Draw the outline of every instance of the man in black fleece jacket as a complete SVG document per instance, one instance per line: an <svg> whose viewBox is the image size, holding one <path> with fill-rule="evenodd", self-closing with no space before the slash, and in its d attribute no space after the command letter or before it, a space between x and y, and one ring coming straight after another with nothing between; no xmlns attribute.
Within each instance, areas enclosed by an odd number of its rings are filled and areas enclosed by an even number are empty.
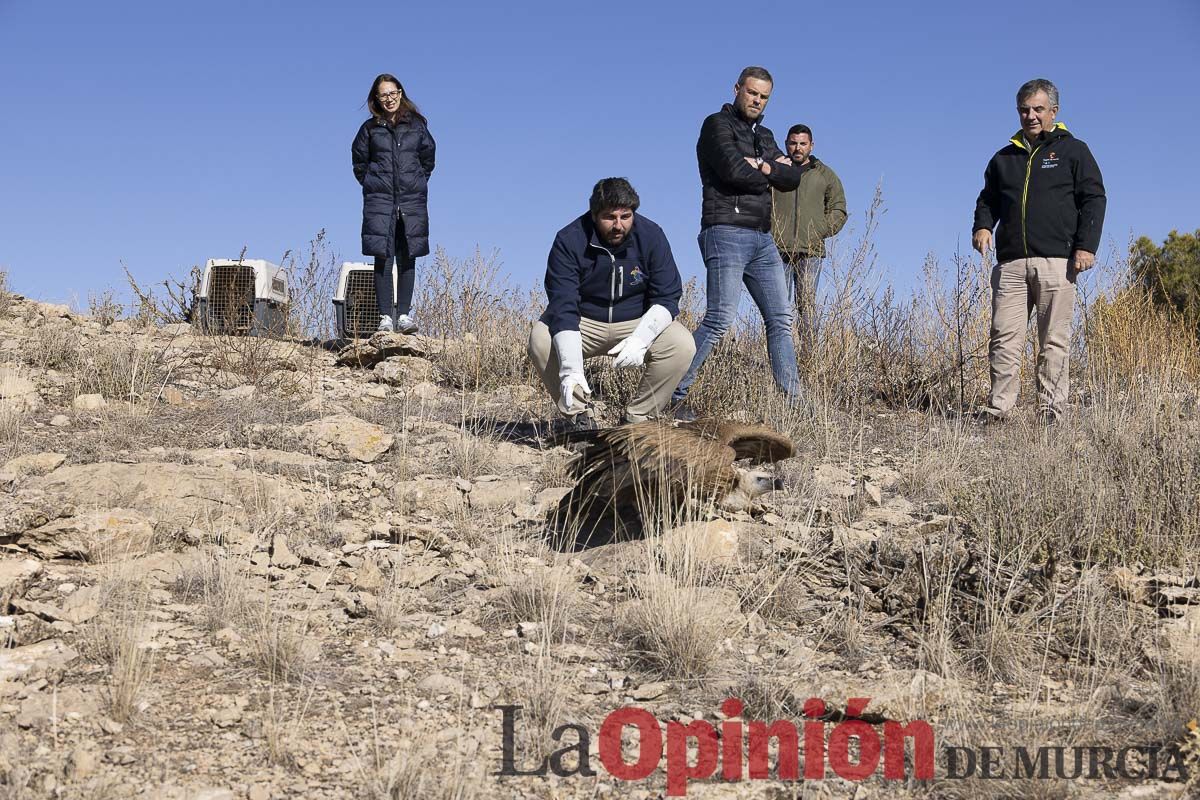
<svg viewBox="0 0 1200 800"><path fill-rule="evenodd" d="M774 85L770 73L762 67L744 68L734 88L734 101L704 120L697 144L698 165L703 188L702 216L699 242L706 269L707 309L695 336L696 355L672 399L680 405L704 361L735 319L743 283L761 312L766 328L769 360L776 383L794 404L803 400L792 333L792 306L789 302L784 264L771 234L772 190L795 191L805 168L796 165L778 148L771 131L760 123ZM681 408L676 415L681 418L692 417L690 412Z"/></svg>
<svg viewBox="0 0 1200 800"><path fill-rule="evenodd" d="M991 390L983 422L1004 418L1016 403L1020 385L1019 370L1025 331L1031 313L1036 307L1039 345L1037 364L1038 414L1050 424L1065 411L1069 386L1069 349L1076 276L1093 266L1100 242L1106 199L1100 170L1087 145L1056 121L1059 96L1054 83L1038 78L1022 85L1016 96L1021 129L988 163L983 188L977 200L973 228L973 247L983 255L995 250L996 263L990 276L993 292L989 352ZM994 243L992 231L997 226Z"/></svg>

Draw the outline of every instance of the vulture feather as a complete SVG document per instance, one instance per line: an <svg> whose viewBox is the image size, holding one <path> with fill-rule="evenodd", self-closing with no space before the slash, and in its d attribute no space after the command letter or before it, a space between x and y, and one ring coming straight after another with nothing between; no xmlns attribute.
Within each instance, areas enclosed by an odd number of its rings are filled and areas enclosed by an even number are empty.
<svg viewBox="0 0 1200 800"><path fill-rule="evenodd" d="M573 528L586 544L598 525L654 514L665 525L674 524L689 502L714 503L733 509L745 509L758 497L782 485L767 471L751 472L734 466L737 461L748 460L753 464L768 464L790 458L796 452L792 440L769 427L705 418L675 426L657 421L628 424L608 429L569 434L566 439L586 446L573 468L574 488L560 500L556 517L560 528Z"/></svg>

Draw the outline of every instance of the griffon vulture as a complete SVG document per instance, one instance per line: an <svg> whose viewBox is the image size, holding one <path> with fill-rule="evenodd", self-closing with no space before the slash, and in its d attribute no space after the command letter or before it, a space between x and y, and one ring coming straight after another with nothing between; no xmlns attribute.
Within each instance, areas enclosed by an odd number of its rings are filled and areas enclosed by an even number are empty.
<svg viewBox="0 0 1200 800"><path fill-rule="evenodd" d="M795 455L792 440L770 428L707 418L674 426L656 421L628 424L608 429L567 434L567 440L586 445L573 469L574 487L560 500L555 518L558 536L570 535L578 546L597 543L597 539L608 539L650 514L664 527L677 523L689 504L715 504L727 510L749 510L761 496L783 486L770 470L747 470L734 465L736 461L748 460L753 464L773 463Z"/></svg>

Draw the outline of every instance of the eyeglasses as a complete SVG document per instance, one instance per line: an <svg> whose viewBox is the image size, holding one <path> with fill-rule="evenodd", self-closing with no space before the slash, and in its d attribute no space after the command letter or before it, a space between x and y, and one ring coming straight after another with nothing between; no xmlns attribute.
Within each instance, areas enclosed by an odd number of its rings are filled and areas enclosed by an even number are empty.
<svg viewBox="0 0 1200 800"><path fill-rule="evenodd" d="M382 93L378 94L378 99L382 101L398 100L401 95L401 93L397 91Z"/></svg>

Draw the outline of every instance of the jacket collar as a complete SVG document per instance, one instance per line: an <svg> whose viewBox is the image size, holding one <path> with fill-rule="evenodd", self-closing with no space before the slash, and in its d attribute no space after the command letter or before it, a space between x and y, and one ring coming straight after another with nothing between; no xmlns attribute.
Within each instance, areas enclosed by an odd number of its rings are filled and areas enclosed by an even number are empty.
<svg viewBox="0 0 1200 800"><path fill-rule="evenodd" d="M762 123L766 114L760 115L758 119L752 122L739 113L732 103L727 103L722 106L722 111L728 114L737 120L752 127Z"/></svg>
<svg viewBox="0 0 1200 800"><path fill-rule="evenodd" d="M1042 143L1044 144L1070 135L1070 132L1063 122L1056 122L1055 126L1043 136ZM1019 130L1011 137L1010 142L1020 149L1027 151L1029 150L1022 131Z"/></svg>
<svg viewBox="0 0 1200 800"><path fill-rule="evenodd" d="M584 230L588 235L588 246L598 248L616 254L625 252L637 231L638 214L635 212L632 226L628 234L620 245L615 248L600 238L590 212L586 212L582 217Z"/></svg>

